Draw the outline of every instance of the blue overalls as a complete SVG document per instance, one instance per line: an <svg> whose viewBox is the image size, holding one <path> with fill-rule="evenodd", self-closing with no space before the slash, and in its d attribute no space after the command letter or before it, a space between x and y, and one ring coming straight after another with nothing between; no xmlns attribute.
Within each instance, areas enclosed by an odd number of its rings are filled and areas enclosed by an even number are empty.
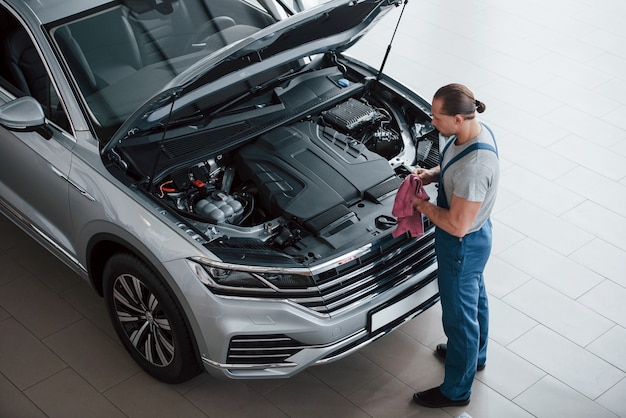
<svg viewBox="0 0 626 418"><path fill-rule="evenodd" d="M452 235L437 227L435 233L435 247L438 260L438 278L443 317L444 332L448 337L444 381L440 388L442 394L451 400L463 400L470 397L472 385L478 365L485 365L486 359L488 328L488 301L484 281L483 272L490 254L492 241L492 226L489 219L479 230L468 234L461 238ZM450 209L443 186L443 177L447 168L467 154L478 149L486 149L497 153L496 148L484 143L477 143L472 145L450 161L445 167L441 167L437 203L439 207ZM440 157L440 164L446 150L455 140L451 140L444 148Z"/></svg>

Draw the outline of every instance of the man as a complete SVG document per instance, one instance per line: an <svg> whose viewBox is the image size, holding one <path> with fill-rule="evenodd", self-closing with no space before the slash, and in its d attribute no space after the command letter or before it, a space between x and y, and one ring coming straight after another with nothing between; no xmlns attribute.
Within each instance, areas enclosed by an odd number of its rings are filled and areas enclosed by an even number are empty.
<svg viewBox="0 0 626 418"><path fill-rule="evenodd" d="M450 84L439 89L434 96L432 106L432 123L443 137L449 137L441 151L440 165L430 170L419 169L415 172L425 184L439 181L437 206L414 196L413 206L436 225L435 246L438 259L438 276L443 317L442 322L448 342L437 346L436 354L445 359L445 381L438 387L415 393L413 398L416 403L431 408L466 405L470 402L471 388L476 372L485 368L488 333L488 304L484 281L483 272L491 250L491 223L489 218L494 205L499 178L499 165L495 140L489 128L478 121L475 114L485 112L485 104L475 99L473 93L465 86L458 84Z"/></svg>

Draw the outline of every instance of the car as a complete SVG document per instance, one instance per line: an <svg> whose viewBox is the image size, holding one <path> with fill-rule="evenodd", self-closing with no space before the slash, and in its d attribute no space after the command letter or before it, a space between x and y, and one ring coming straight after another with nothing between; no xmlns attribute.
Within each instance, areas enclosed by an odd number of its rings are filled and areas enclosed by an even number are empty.
<svg viewBox="0 0 626 418"><path fill-rule="evenodd" d="M434 225L423 217L424 231L419 237L397 231L393 208L399 187L415 168L438 165L439 135L431 124L430 103L382 72L346 53L384 15L402 5L400 0L334 0L296 12L279 0L42 0L36 1L0 0L1 49L0 96L0 211L89 283L103 298L116 333L131 357L149 374L164 382L181 383L204 371L218 377L237 379L289 378L311 366L341 359L393 330L438 303L437 264L434 248Z"/></svg>

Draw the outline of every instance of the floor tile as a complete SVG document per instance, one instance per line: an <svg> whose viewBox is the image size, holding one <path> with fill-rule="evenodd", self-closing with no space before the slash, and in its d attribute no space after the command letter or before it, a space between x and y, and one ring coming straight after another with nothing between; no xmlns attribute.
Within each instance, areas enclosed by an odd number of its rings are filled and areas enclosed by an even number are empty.
<svg viewBox="0 0 626 418"><path fill-rule="evenodd" d="M549 180L553 180L558 178L576 167L575 163L563 157L547 148L549 145L544 137L534 137L541 143L535 143L528 139L514 133L513 135L497 142L503 159L510 159L515 165L523 170L520 174L522 181L525 177L525 172L531 173ZM516 187L510 191L514 193L519 189ZM520 187L533 190L523 184ZM537 201L534 198L530 201Z"/></svg>
<svg viewBox="0 0 626 418"><path fill-rule="evenodd" d="M360 351L363 355L383 369L403 382L417 390L438 385L443 381L443 364L434 354L434 349L425 346L403 332L393 332L365 347Z"/></svg>
<svg viewBox="0 0 626 418"><path fill-rule="evenodd" d="M24 392L49 418L81 418L85 417L96 418L123 418L127 417L120 410L72 370L68 368L28 389Z"/></svg>
<svg viewBox="0 0 626 418"><path fill-rule="evenodd" d="M578 22L574 23L568 18L561 26L565 26L563 32L560 31L554 32L554 27L544 28L534 32L526 39L541 45L552 52L552 55L560 55L587 68L586 63L591 60L602 54L603 50L599 49L593 45L583 42L583 34L593 32L595 28ZM576 34L579 36L571 36L571 25L576 25ZM563 95L562 99L568 101L569 97ZM545 42L547 38L550 42ZM558 24L562 22L554 22Z"/></svg>
<svg viewBox="0 0 626 418"><path fill-rule="evenodd" d="M33 275L25 269L14 260L11 256L7 254L3 251L0 251L0 270L2 273L0 276L0 286L14 280L20 280Z"/></svg>
<svg viewBox="0 0 626 418"><path fill-rule="evenodd" d="M559 100L561 104L564 102L576 110L591 114L594 118L602 118L619 107L621 103L599 93L588 86L581 86L571 81L558 77L538 86L543 93L554 100Z"/></svg>
<svg viewBox="0 0 626 418"><path fill-rule="evenodd" d="M196 408L209 417L258 417L277 418L289 416L279 404L268 399L269 394L262 396L244 382L232 381L223 381L215 379L210 379L205 381L200 385L186 394L185 398ZM323 403L324 399L313 396L311 399L318 403ZM306 396L305 388L300 385L301 396ZM308 405L310 401L304 402L300 401L300 409L304 405ZM326 386L326 390L345 400L338 395Z"/></svg>
<svg viewBox="0 0 626 418"><path fill-rule="evenodd" d="M418 405L411 400L416 390L408 386L388 373L383 373L364 385L360 387L348 397L351 401L370 416L383 418L392 417L402 417L415 416L427 418L449 418L452 416L445 411L440 409L429 409Z"/></svg>
<svg viewBox="0 0 626 418"><path fill-rule="evenodd" d="M506 33L501 27L493 27L488 30L474 36L484 44L493 49L506 55L512 56L524 62L534 62L550 52L540 44L539 44L520 38L518 31ZM491 68L489 65L485 67Z"/></svg>
<svg viewBox="0 0 626 418"><path fill-rule="evenodd" d="M593 239L593 234L583 231L574 224L563 220L562 217L557 217L541 209L534 204L523 201L516 205L499 212L493 216L498 221L514 228L518 232L528 236L547 247L558 252L563 255L568 255L577 250ZM563 216L569 216L570 211ZM540 201L536 203L540 205Z"/></svg>
<svg viewBox="0 0 626 418"><path fill-rule="evenodd" d="M569 258L530 239L524 239L498 255L502 260L571 298L576 299L603 281L604 277L590 270Z"/></svg>
<svg viewBox="0 0 626 418"><path fill-rule="evenodd" d="M45 414L35 405L15 386L0 373L0 417L23 418L45 418Z"/></svg>
<svg viewBox="0 0 626 418"><path fill-rule="evenodd" d="M626 104L626 80L622 77L620 78L613 78L609 80L601 85L595 88L595 91L604 95L622 104Z"/></svg>
<svg viewBox="0 0 626 418"><path fill-rule="evenodd" d="M626 327L626 310L624 306L624 302L626 297L626 288L620 286L609 280L606 280L600 284L579 299L581 303L609 319L619 324L623 327Z"/></svg>
<svg viewBox="0 0 626 418"><path fill-rule="evenodd" d="M264 397L271 392L286 384L289 384L290 380L280 379L264 379L262 380L252 380L247 382L247 386L255 391ZM210 384L207 382L203 384Z"/></svg>
<svg viewBox="0 0 626 418"><path fill-rule="evenodd" d="M15 247L24 248L35 245L32 239L23 232L9 220L5 216L0 216L0 249L5 251Z"/></svg>
<svg viewBox="0 0 626 418"><path fill-rule="evenodd" d="M625 57L621 49L620 36L616 36L616 30L612 29L606 30L611 26L616 24L620 25L621 13L612 13L608 16L605 10L617 11L621 5L609 2L600 7L593 7L576 17L595 26L598 30L588 33L585 40L589 44L596 46L598 49L609 52L617 57Z"/></svg>
<svg viewBox="0 0 626 418"><path fill-rule="evenodd" d="M21 390L25 389L45 379L66 368L68 366L32 334L14 319L10 318L0 322L0 335L4 336L0 340L0 372Z"/></svg>
<svg viewBox="0 0 626 418"><path fill-rule="evenodd" d="M616 418L615 415L581 394L550 376L546 377L515 399L516 402L534 415L539 418L570 417Z"/></svg>
<svg viewBox="0 0 626 418"><path fill-rule="evenodd" d="M624 238L626 235L626 218L593 202L588 201L565 213L561 218L579 228L581 236L586 236L585 231L605 240L623 250L626 250L626 241Z"/></svg>
<svg viewBox="0 0 626 418"><path fill-rule="evenodd" d="M626 187L619 183L613 181L587 168L581 167L578 167L565 173L555 180L556 183L602 206L623 216L626 216Z"/></svg>
<svg viewBox="0 0 626 418"><path fill-rule="evenodd" d="M185 395L191 391L195 389L201 385L215 379L207 373L201 373L190 380L178 384L174 384L170 385L175 390L182 395ZM258 382L258 383L264 387L269 386L266 382L273 382L266 380L262 380ZM252 381L251 383L257 382L258 381ZM279 381L278 379L274 381Z"/></svg>
<svg viewBox="0 0 626 418"><path fill-rule="evenodd" d="M537 118L523 109L510 105L490 110L483 118L492 126L501 127L506 131L513 134L515 141L508 145L508 149L515 150L527 155L532 155L532 159L523 160L523 156L516 153L507 151L507 146L506 142L498 143L503 158L514 158L516 162L523 166L528 165L530 170L534 168L537 172L546 171L548 176L553 175L551 171L562 170L561 166L565 163L574 166L571 161L567 161L558 155L558 151L546 151L547 147L560 141L569 133L549 122ZM519 120L532 120L533 129L529 131L528 126L519 123ZM542 161L548 161L551 156L555 158L548 164L542 164ZM528 142L530 150L523 146Z"/></svg>
<svg viewBox="0 0 626 418"><path fill-rule="evenodd" d="M504 298L503 301L526 314L540 323L581 346L585 346L613 327L614 323L565 295L536 280L531 280Z"/></svg>
<svg viewBox="0 0 626 418"><path fill-rule="evenodd" d="M289 385L283 385L266 395L266 398L274 405L289 416L315 417L324 416L334 416L367 417L367 413L354 405L351 401L341 396L324 383L320 381L309 373L305 372L289 380Z"/></svg>
<svg viewBox="0 0 626 418"><path fill-rule="evenodd" d="M405 324L398 330L405 333L425 346L430 347L432 346L434 342L441 340L445 335L443 331L441 306L439 302L437 304Z"/></svg>
<svg viewBox="0 0 626 418"><path fill-rule="evenodd" d="M626 138L609 148L613 151L625 157L626 157ZM624 185L624 181L626 178L625 179L621 179L619 183L623 185Z"/></svg>
<svg viewBox="0 0 626 418"><path fill-rule="evenodd" d="M508 294L532 278L530 275L503 260L498 255L492 255L488 262L484 273L487 292L491 295L501 298Z"/></svg>
<svg viewBox="0 0 626 418"><path fill-rule="evenodd" d="M591 399L595 399L625 377L625 373L605 361L586 351L579 346L541 325L534 328L526 334L506 347L512 351L546 372L556 379Z"/></svg>
<svg viewBox="0 0 626 418"><path fill-rule="evenodd" d="M543 56L533 63L537 67L544 69L547 73L564 78L577 84L589 88L593 88L598 86L612 78L609 75L602 71L590 67L576 59L571 58L562 54L552 52ZM549 44L555 40L555 36L543 41ZM599 55L600 51L595 50L595 54ZM575 45L581 49L582 44Z"/></svg>
<svg viewBox="0 0 626 418"><path fill-rule="evenodd" d="M492 254L498 254L510 247L512 245L524 239L525 235L522 233L517 231L504 223L500 222L495 218L492 219L493 229L493 237Z"/></svg>
<svg viewBox="0 0 626 418"><path fill-rule="evenodd" d="M605 50L602 54L598 56L588 64L595 68L606 72L616 77L620 76L626 72L626 59L614 53L615 50L610 52ZM604 31L597 29L595 31L591 32L587 35L587 42L592 43L597 46L603 47L612 40L611 37L607 37ZM604 84L594 90L598 93L600 89L604 89ZM624 104L624 100L619 102Z"/></svg>
<svg viewBox="0 0 626 418"><path fill-rule="evenodd" d="M523 335L539 324L524 312L517 309L495 297L489 297L489 339L497 342L502 345L506 345Z"/></svg>
<svg viewBox="0 0 626 418"><path fill-rule="evenodd" d="M521 198L528 201L540 202L541 208L557 216L561 215L584 201L584 197L546 179L543 175L528 170L519 166L514 166L502 172L500 179L500 187L504 187Z"/></svg>
<svg viewBox="0 0 626 418"><path fill-rule="evenodd" d="M10 318L10 314L5 310L0 307L0 322L4 321L6 319Z"/></svg>
<svg viewBox="0 0 626 418"><path fill-rule="evenodd" d="M42 338L51 334L81 319L81 315L49 288L43 285L37 280L30 276L7 283L0 288L0 305L32 332L36 336Z"/></svg>
<svg viewBox="0 0 626 418"><path fill-rule="evenodd" d="M624 273L626 270L626 250L618 248L600 239L595 239L577 251L572 254L569 258L591 270L603 276L626 288L626 276Z"/></svg>
<svg viewBox="0 0 626 418"><path fill-rule="evenodd" d="M138 373L140 369L120 344L105 334L88 320L84 319L44 339L43 342L98 391L102 392Z"/></svg>
<svg viewBox="0 0 626 418"><path fill-rule="evenodd" d="M508 399L479 381L475 380L472 390L471 401L468 406L451 408L444 408L455 417L466 411L472 417L478 418L485 417L527 418L531 418L533 416L518 405L513 400Z"/></svg>
<svg viewBox="0 0 626 418"><path fill-rule="evenodd" d="M348 397L352 393L378 376L386 372L385 371L360 353L354 353L347 357L327 365L316 366L308 369L310 373L342 395Z"/></svg>
<svg viewBox="0 0 626 418"><path fill-rule="evenodd" d="M624 400L624 393L626 393L626 378L617 384L606 392L596 400L597 403L615 414L620 417L626 417L626 403Z"/></svg>
<svg viewBox="0 0 626 418"><path fill-rule="evenodd" d="M86 318L112 338L117 339L118 338L106 309L104 298L98 295L96 291L86 282L82 281L78 281L76 285L62 292L61 297L71 306L79 312Z"/></svg>
<svg viewBox="0 0 626 418"><path fill-rule="evenodd" d="M535 89L538 81L550 80L556 76L547 73L542 69L535 67L525 60L530 54L534 55L533 49L535 45L527 46L531 51L524 51L523 57L518 57L505 51L498 52L482 60L481 64L507 80L516 82L525 87ZM524 102L516 101L518 107L524 104ZM508 46L503 42L501 48L504 49ZM518 44L524 40L517 40L514 44ZM555 127L550 127L551 131ZM545 49L543 52L548 53ZM512 96L509 100L513 100ZM534 112L530 109L529 112Z"/></svg>
<svg viewBox="0 0 626 418"><path fill-rule="evenodd" d="M15 248L7 250L7 253L26 270L39 280L42 284L58 293L74 285L80 278L63 263L59 263L57 259L44 248L32 241L31 246L27 252L20 249ZM33 258L37 258L37 263L32 262Z"/></svg>
<svg viewBox="0 0 626 418"><path fill-rule="evenodd" d="M613 125L618 127L623 130L626 130L626 105L621 105L623 106L618 107L613 110L608 112L602 116L603 120L604 120Z"/></svg>
<svg viewBox="0 0 626 418"><path fill-rule="evenodd" d="M613 156L603 151L623 139L623 131L617 127L592 116L587 113L566 105L543 116L561 127L570 134L560 141L550 146L553 151L579 164L586 166L591 162L595 163L594 167L601 173L605 173L613 179L624 170L620 167L602 167L598 158L605 158L605 163L620 162L619 156Z"/></svg>
<svg viewBox="0 0 626 418"><path fill-rule="evenodd" d="M490 340L488 346L487 362L488 366L481 372L477 373L476 379L508 399L513 399L538 381L546 375L546 373L501 345L494 341Z"/></svg>
<svg viewBox="0 0 626 418"><path fill-rule="evenodd" d="M137 373L136 375L108 390L104 393L105 397L130 418L176 417L194 418L205 418L206 416L173 388L156 380L144 373Z"/></svg>
<svg viewBox="0 0 626 418"><path fill-rule="evenodd" d="M616 325L586 347L587 350L593 353L625 372L626 372L626 328Z"/></svg>
<svg viewBox="0 0 626 418"><path fill-rule="evenodd" d="M608 123L595 119L586 123L593 125L586 129L592 132L585 132L581 129L550 146L549 149L565 158L567 158L583 167L587 168L604 176L611 180L618 180L626 176L626 158L611 151L609 147L616 144L623 139L624 134L622 130ZM574 123L583 116L579 113L568 116L573 120L563 122L563 124Z"/></svg>

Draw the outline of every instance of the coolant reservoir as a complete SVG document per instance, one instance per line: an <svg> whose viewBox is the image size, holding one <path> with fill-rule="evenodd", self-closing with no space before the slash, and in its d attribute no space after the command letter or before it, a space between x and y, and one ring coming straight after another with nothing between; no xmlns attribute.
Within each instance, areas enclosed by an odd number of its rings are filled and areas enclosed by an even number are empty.
<svg viewBox="0 0 626 418"><path fill-rule="evenodd" d="M218 191L212 193L207 197L198 201L195 206L196 213L217 224L222 223L231 223L239 216L243 213L243 205L231 195Z"/></svg>

